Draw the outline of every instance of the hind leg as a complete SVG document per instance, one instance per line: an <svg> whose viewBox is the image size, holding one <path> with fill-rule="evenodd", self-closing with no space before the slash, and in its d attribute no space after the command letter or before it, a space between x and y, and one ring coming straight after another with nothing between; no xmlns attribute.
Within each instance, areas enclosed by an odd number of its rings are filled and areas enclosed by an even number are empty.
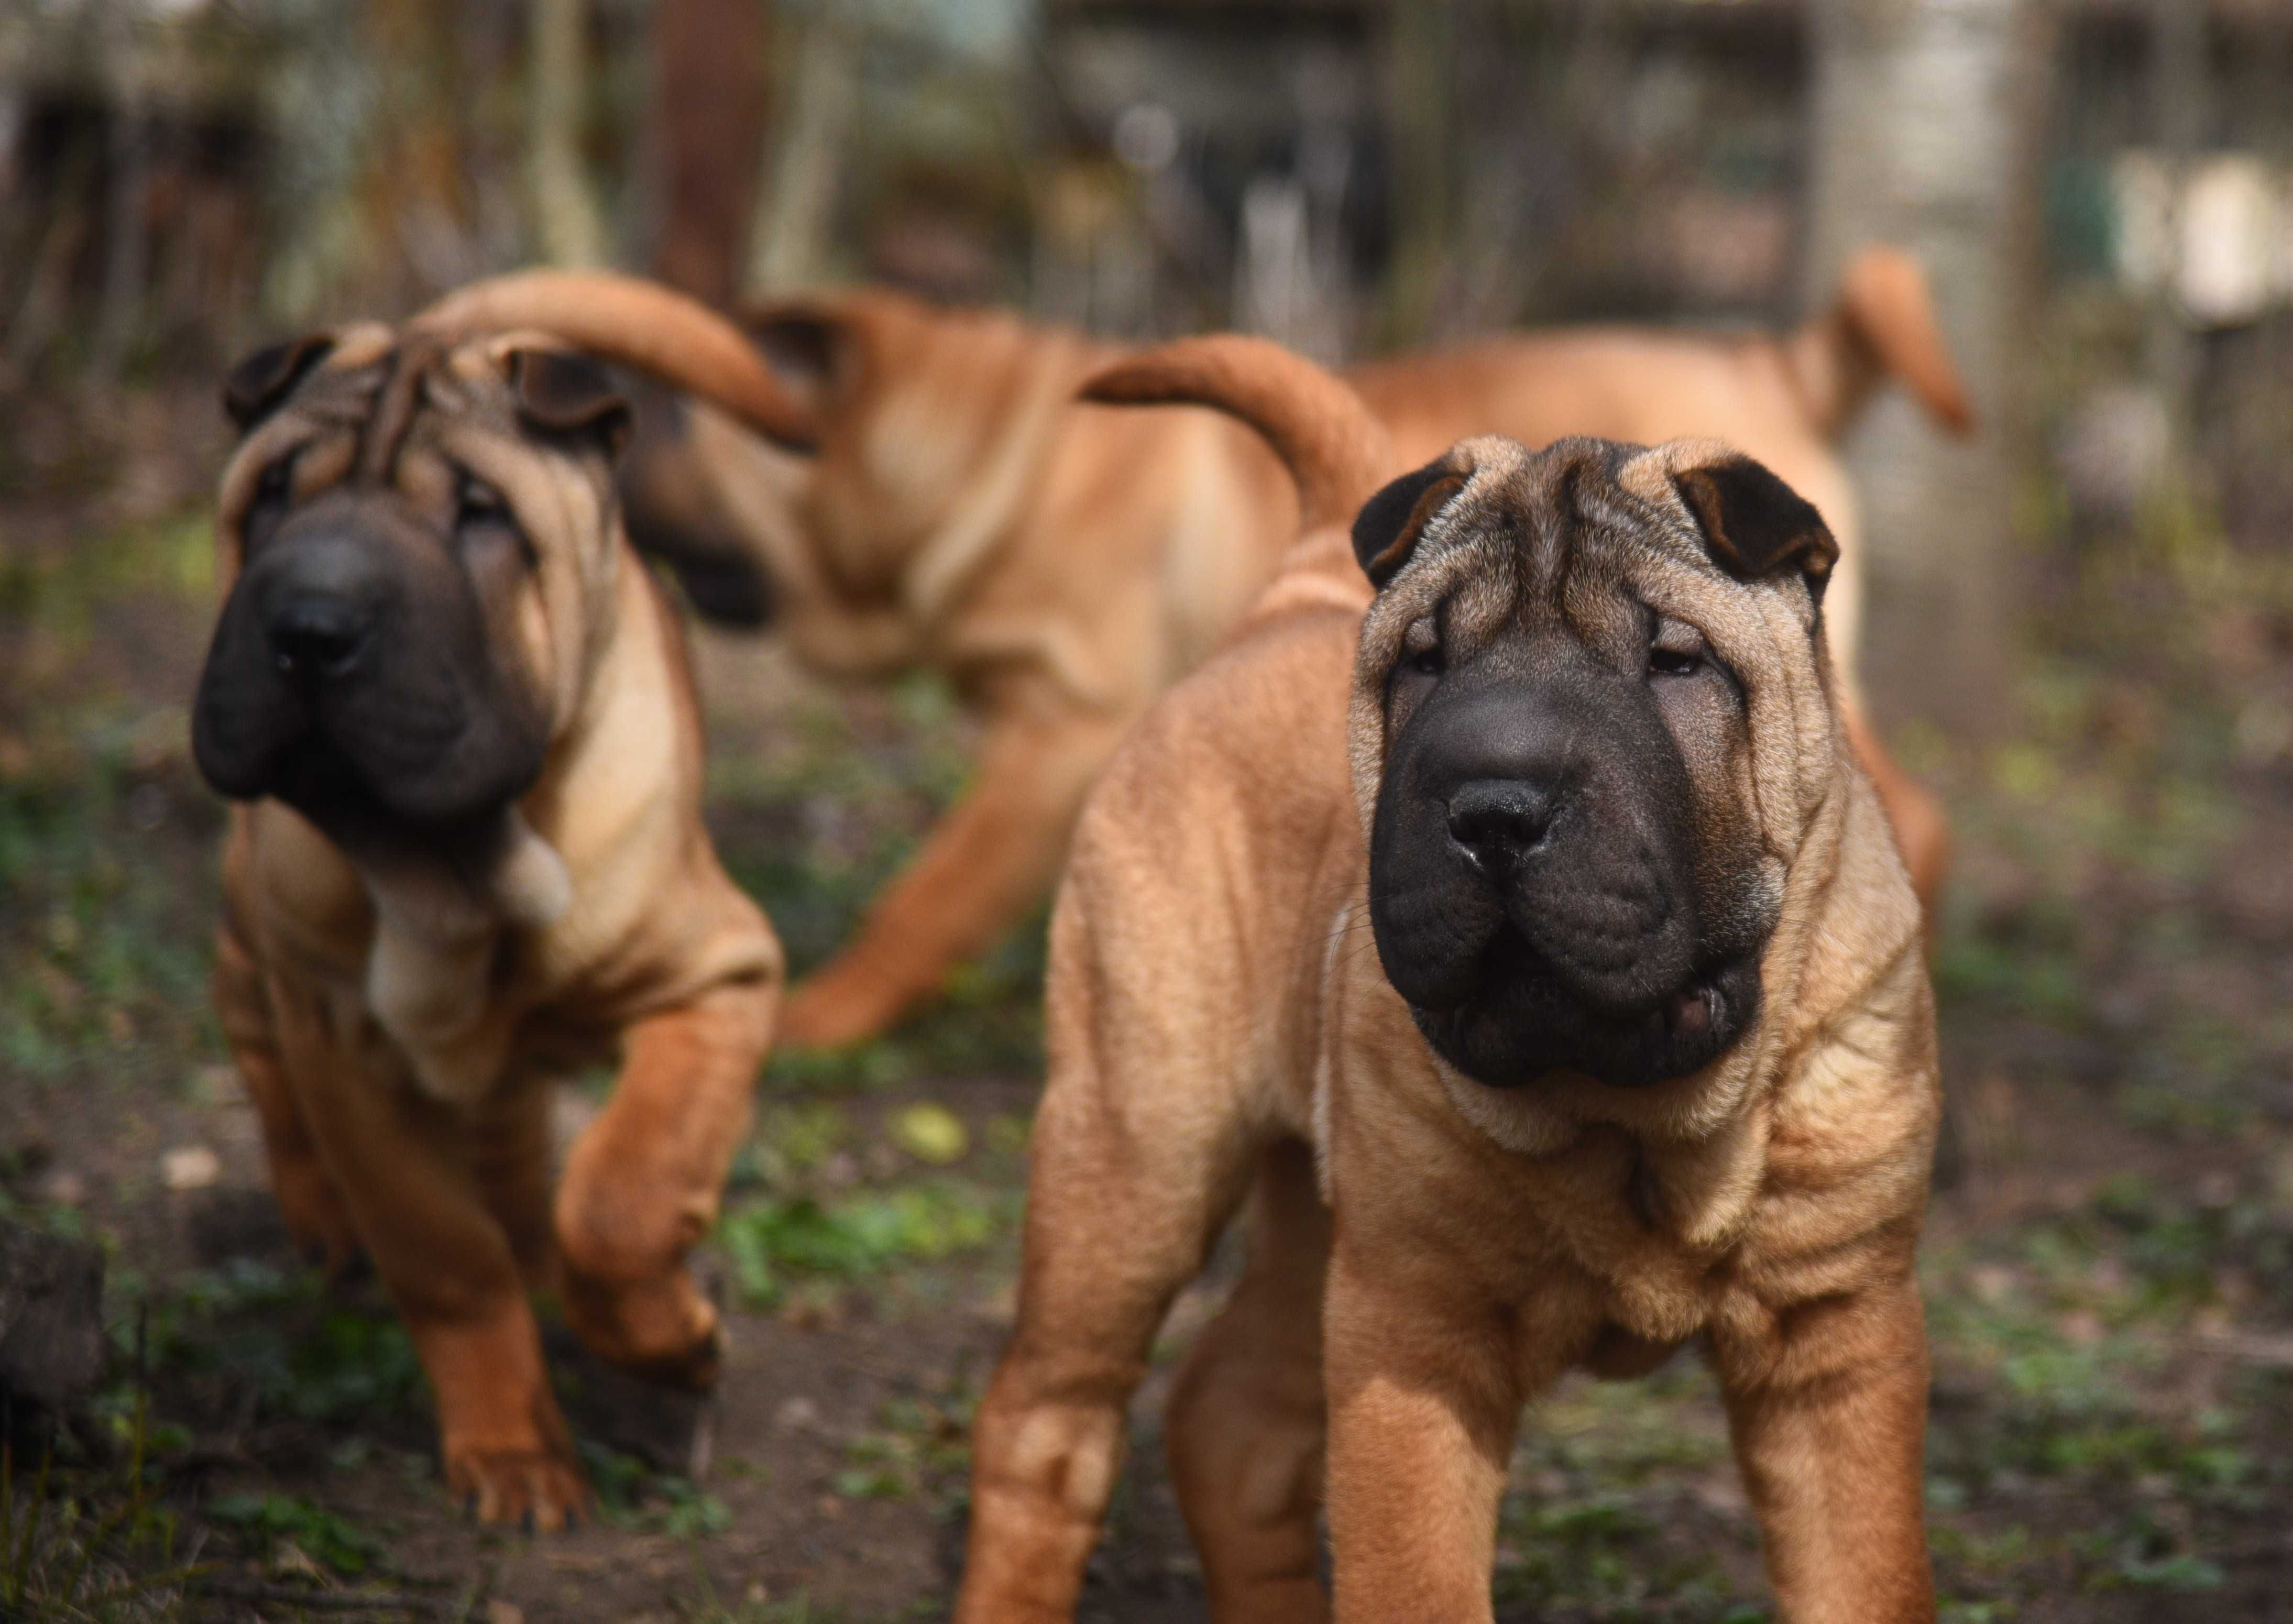
<svg viewBox="0 0 2293 1624"><path fill-rule="evenodd" d="M1251 1203L1250 1260L1226 1307L1193 1349L1173 1389L1166 1427L1171 1468L1186 1520L1203 1560L1211 1616L1224 1624L1326 1624L1330 1609L1317 1574L1325 1415L1321 1360L1322 1289L1329 1246L1329 1217L1318 1197L1309 1151L1292 1141L1264 1155Z"/></svg>
<svg viewBox="0 0 2293 1624"><path fill-rule="evenodd" d="M1090 887L1073 875L1053 927L1053 972L1047 991L1051 1069L1033 1130L1018 1322L974 1423L971 1522L957 1624L1065 1624L1072 1619L1123 1453L1127 1403L1146 1370L1151 1342L1176 1292L1200 1270L1210 1245L1241 1200L1260 1130L1243 1108L1237 1053L1206 1035L1250 1031L1246 1022L1201 1019L1172 979L1198 955L1183 952L1149 960L1111 928L1094 943L1079 893ZM1107 977L1100 967L1120 962L1135 973Z"/></svg>
<svg viewBox="0 0 2293 1624"><path fill-rule="evenodd" d="M360 1255L361 1242L338 1185L324 1165L282 1060L275 1032L269 992L249 951L227 920L217 936L212 995L233 1062L256 1108L263 1133L273 1194L294 1246L307 1259L338 1275L349 1269Z"/></svg>

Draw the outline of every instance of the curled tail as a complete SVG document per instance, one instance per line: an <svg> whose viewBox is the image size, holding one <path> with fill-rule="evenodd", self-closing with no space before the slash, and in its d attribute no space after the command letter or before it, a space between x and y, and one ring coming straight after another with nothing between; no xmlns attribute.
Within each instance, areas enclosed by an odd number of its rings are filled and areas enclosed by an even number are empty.
<svg viewBox="0 0 2293 1624"><path fill-rule="evenodd" d="M1395 452L1386 430L1349 386L1317 365L1269 340L1236 334L1220 334L1179 340L1131 354L1094 373L1082 386L1082 398L1106 404L1195 404L1221 410L1257 430L1284 463L1298 488L1303 532L1349 524L1364 502L1395 472Z"/></svg>
<svg viewBox="0 0 2293 1624"><path fill-rule="evenodd" d="M474 282L446 296L415 318L412 326L457 336L531 328L709 400L787 448L808 451L818 440L818 426L811 410L782 385L741 329L711 309L656 283L607 272L533 270Z"/></svg>
<svg viewBox="0 0 2293 1624"><path fill-rule="evenodd" d="M1832 307L1800 329L1787 343L1786 353L1799 391L1827 438L1838 438L1889 375L1904 382L1937 423L1962 439L1973 432L1975 421L1971 402L1937 324L1927 278L1916 261L1900 248L1876 245L1859 251L1848 264Z"/></svg>

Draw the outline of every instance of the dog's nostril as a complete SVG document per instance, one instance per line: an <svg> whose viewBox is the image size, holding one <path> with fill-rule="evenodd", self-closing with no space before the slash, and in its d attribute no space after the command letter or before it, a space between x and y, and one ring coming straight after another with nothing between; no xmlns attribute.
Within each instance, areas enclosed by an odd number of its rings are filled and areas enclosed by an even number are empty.
<svg viewBox="0 0 2293 1624"><path fill-rule="evenodd" d="M1521 780L1479 780L1466 784L1452 793L1446 803L1447 825L1454 840L1479 857L1520 856L1539 843L1551 827L1557 800L1551 789Z"/></svg>
<svg viewBox="0 0 2293 1624"><path fill-rule="evenodd" d="M336 598L306 597L290 600L271 620L267 635L274 663L282 673L303 678L332 679L344 675L356 665L366 646L370 628L369 616L356 605Z"/></svg>

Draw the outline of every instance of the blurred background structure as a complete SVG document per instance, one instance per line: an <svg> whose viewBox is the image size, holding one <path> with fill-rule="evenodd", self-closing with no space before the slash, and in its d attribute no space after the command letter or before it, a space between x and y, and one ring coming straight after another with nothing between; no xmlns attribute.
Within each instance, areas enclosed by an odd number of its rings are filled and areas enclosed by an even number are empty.
<svg viewBox="0 0 2293 1624"><path fill-rule="evenodd" d="M1900 405L1881 411L1858 448L1875 522L1873 684L1885 714L1994 734L2010 632L1994 581L2022 471L2046 461L2079 518L2132 512L2185 447L2233 529L2293 507L2269 473L2226 467L2293 329L2293 7L2271 0L28 0L0 19L0 358L25 381L208 369L256 336L355 312L399 313L474 274L537 260L644 268L709 299L864 278L1131 337L1235 324L1331 359L1525 323L1600 319L1777 323L1816 305L1854 245L1884 237L1915 247L1935 275L1948 329L1994 432L1971 450L1942 446ZM2077 377L2046 365L2074 337Z"/></svg>
<svg viewBox="0 0 2293 1624"><path fill-rule="evenodd" d="M2270 0L0 0L0 1215L107 1246L113 1349L52 1493L0 1545L0 1614L84 1620L97 1588L134 1585L111 1618L285 1618L314 1588L334 1615L768 1624L932 1615L948 1595L969 1405L1009 1317L1021 1146L1040 1069L1039 931L961 976L939 1012L853 1054L778 1056L710 1257L729 1279L737 1354L705 1483L596 1444L611 1525L552 1547L490 1543L442 1503L413 1361L385 1304L323 1292L285 1247L205 996L220 808L189 765L184 704L212 616L211 485L227 449L215 384L253 344L352 315L401 316L467 278L542 260L646 271L712 300L867 280L1132 338L1236 324L1332 360L1565 321L1788 326L1821 309L1853 248L1889 239L1924 261L1985 431L1962 446L1884 396L1852 438L1870 558L1865 684L1900 755L1949 799L1959 845L1933 954L1950 1108L1922 1271L1937 1358L1928 1491L1952 1624L2293 1619L2293 14ZM962 784L971 742L944 686L831 690L759 640L696 635L714 741L709 816L720 851L809 969ZM1739 1624L1765 1616L1756 1555L1711 1385L1684 1360L1643 1384L1566 1389L1523 1434L1500 1533L1499 1617ZM1125 1624L1200 1617L1200 1588L1153 1447L1155 1384L1090 1605ZM179 1529L222 1577L170 1578ZM1205 1318L1214 1288L1181 1299L1174 1336Z"/></svg>

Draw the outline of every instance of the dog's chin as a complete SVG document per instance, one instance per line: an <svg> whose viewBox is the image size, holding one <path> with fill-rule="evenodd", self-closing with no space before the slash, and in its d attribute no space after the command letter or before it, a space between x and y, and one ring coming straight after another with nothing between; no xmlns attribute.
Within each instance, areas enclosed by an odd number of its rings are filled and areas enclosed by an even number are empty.
<svg viewBox="0 0 2293 1624"><path fill-rule="evenodd" d="M1497 954L1471 996L1447 1009L1411 1006L1414 1019L1430 1045L1461 1075L1487 1087L1506 1089L1532 1084L1561 1073L1581 1074L1608 1086L1626 1089L1651 1087L1693 1075L1717 1060L1752 1027L1758 1013L1761 988L1756 956L1738 956L1701 970L1671 990L1620 1010L1596 1007L1527 952Z"/></svg>
<svg viewBox="0 0 2293 1624"><path fill-rule="evenodd" d="M490 759L447 759L433 771L411 772L396 764L383 769L317 730L272 739L261 759L201 760L206 775L217 790L234 800L276 800L292 808L345 848L447 838L490 820L524 794L539 776L541 761L519 759L516 752L496 752Z"/></svg>

